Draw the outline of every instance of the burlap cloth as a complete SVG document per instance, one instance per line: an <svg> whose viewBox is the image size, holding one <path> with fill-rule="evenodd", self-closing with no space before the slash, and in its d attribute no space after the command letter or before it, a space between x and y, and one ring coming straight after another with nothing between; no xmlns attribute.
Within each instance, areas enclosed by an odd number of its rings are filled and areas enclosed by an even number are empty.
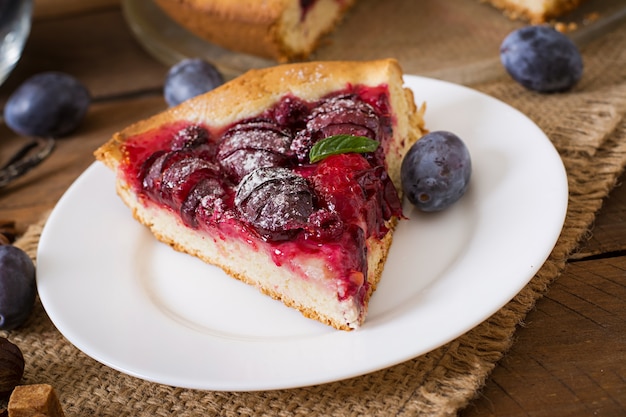
<svg viewBox="0 0 626 417"><path fill-rule="evenodd" d="M526 114L546 132L560 153L568 173L570 190L569 207L563 231L549 259L532 280L512 301L486 321L457 339L427 354L393 367L364 376L333 383L296 389L264 392L206 392L183 389L146 382L114 371L85 355L64 339L52 324L38 301L27 326L6 334L25 352L26 366L23 383L50 383L56 388L67 416L166 416L303 415L354 416L360 415L429 416L453 416L475 396L493 368L511 346L514 333L528 312L562 271L569 256L588 232L603 199L613 187L626 162L626 25L591 43L584 48L585 75L583 79L571 93L552 95L540 95L525 90L507 78L473 86L478 89L514 106ZM41 224L33 225L16 244L35 257L38 238L45 218Z"/></svg>

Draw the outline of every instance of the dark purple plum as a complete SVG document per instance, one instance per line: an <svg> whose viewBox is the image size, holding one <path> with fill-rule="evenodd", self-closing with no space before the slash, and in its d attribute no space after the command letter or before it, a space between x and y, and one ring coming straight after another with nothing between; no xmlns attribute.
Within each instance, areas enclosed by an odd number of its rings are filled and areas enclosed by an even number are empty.
<svg viewBox="0 0 626 417"><path fill-rule="evenodd" d="M21 135L59 138L72 133L79 125L83 119L89 107L91 100L90 93L82 83L71 75L59 72L44 72L29 78L16 89L9 98L4 109L5 122L12 130Z"/></svg>
<svg viewBox="0 0 626 417"><path fill-rule="evenodd" d="M21 326L28 318L33 308L36 295L36 272L34 264L30 257L21 249L15 246L9 245L0 245L0 330L10 330Z"/></svg>
<svg viewBox="0 0 626 417"><path fill-rule="evenodd" d="M15 387L21 383L23 377L25 366L25 362L23 354L20 348L5 337L0 337L0 356L1 360L0 365L0 399L5 400L9 398ZM1 415L7 415L6 411Z"/></svg>
<svg viewBox="0 0 626 417"><path fill-rule="evenodd" d="M577 46L567 36L551 27L542 25L533 25L521 28L510 33L503 41L500 48L500 58L504 67L514 80L523 86L531 90L544 93L561 92L571 89L582 77L583 69L583 61Z"/></svg>
<svg viewBox="0 0 626 417"><path fill-rule="evenodd" d="M224 83L223 75L218 71L214 65L200 58L189 58L181 61L169 69L164 85L164 96L166 101L170 107L175 106L189 99L212 90Z"/></svg>
<svg viewBox="0 0 626 417"><path fill-rule="evenodd" d="M403 159L401 167L401 180L403 189L409 201L419 209L428 212L444 210L462 197L468 188L472 171L470 154L464 142L456 134L445 131L435 131L427 134L413 144Z"/></svg>

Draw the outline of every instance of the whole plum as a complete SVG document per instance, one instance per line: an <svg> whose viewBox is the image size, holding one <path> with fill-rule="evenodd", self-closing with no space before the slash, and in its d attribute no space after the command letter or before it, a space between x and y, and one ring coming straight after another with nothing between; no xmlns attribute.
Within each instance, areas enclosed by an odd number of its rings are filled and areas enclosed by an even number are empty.
<svg viewBox="0 0 626 417"><path fill-rule="evenodd" d="M200 58L189 58L183 60L171 67L167 74L164 85L164 96L166 101L170 107L177 105L191 98L207 92L219 86L224 83L223 75L218 71L214 65Z"/></svg>
<svg viewBox="0 0 626 417"><path fill-rule="evenodd" d="M469 185L472 170L470 154L464 142L456 134L445 131L435 131L427 134L413 144L402 161L401 170L401 180L403 189L409 201L418 208L423 211L429 212L442 210L450 206L463 196Z"/></svg>
<svg viewBox="0 0 626 417"><path fill-rule="evenodd" d="M22 325L28 318L32 310L34 303L36 294L35 267L33 262L29 256L21 249L15 246L9 245L0 245L0 329L4 330L8 330L16 328Z"/></svg>
<svg viewBox="0 0 626 417"><path fill-rule="evenodd" d="M500 48L500 58L504 67L514 80L530 90L547 93L566 91L573 87L581 78L583 70L583 61L577 46L567 36L551 27L542 25L525 26L510 33L503 41Z"/></svg>
<svg viewBox="0 0 626 417"><path fill-rule="evenodd" d="M6 124L15 132L24 136L35 136L56 138L65 136L75 130L83 119L87 111L91 101L90 93L82 83L71 75L59 72L44 72L29 78L16 89L9 98L4 109L4 116Z"/></svg>

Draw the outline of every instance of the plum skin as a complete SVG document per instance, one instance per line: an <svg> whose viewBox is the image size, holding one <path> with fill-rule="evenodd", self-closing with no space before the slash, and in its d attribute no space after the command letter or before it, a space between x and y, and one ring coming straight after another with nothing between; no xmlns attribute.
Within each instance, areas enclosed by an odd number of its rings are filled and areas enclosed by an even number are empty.
<svg viewBox="0 0 626 417"><path fill-rule="evenodd" d="M214 65L200 58L188 58L179 62L168 70L164 84L163 92L165 100L170 107L175 106L189 99L212 90L224 83L223 75L216 69Z"/></svg>
<svg viewBox="0 0 626 417"><path fill-rule="evenodd" d="M469 151L464 142L456 134L446 131L435 131L427 134L413 144L403 159L401 166L401 179L403 190L409 202L422 211L431 212L444 210L456 202L465 194L470 182L472 167Z"/></svg>
<svg viewBox="0 0 626 417"><path fill-rule="evenodd" d="M86 114L91 102L91 97L87 88L78 80L71 75L60 72L44 72L33 76L22 83L12 94L7 101L4 110L4 117L7 125L15 132L24 136L34 136L60 138L68 135L76 129Z"/></svg>
<svg viewBox="0 0 626 417"><path fill-rule="evenodd" d="M8 245L0 245L0 330L9 330L14 329L22 325L28 318L33 308L36 295L36 272L34 264L30 257L22 250L16 246Z"/></svg>
<svg viewBox="0 0 626 417"><path fill-rule="evenodd" d="M567 36L548 26L540 25L522 27L510 33L503 41L500 47L500 58L504 67L512 78L527 89L543 93L553 93L566 91L572 88L582 77L583 67L582 57L577 47Z"/></svg>

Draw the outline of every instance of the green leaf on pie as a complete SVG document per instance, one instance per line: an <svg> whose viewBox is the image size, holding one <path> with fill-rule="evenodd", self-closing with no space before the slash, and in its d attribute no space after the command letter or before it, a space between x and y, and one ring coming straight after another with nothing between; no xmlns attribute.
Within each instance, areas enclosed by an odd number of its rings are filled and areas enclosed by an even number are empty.
<svg viewBox="0 0 626 417"><path fill-rule="evenodd" d="M309 158L311 163L315 163L329 156L346 153L365 153L374 151L379 147L379 142L364 136L342 135L334 135L323 139L314 144L309 153Z"/></svg>

